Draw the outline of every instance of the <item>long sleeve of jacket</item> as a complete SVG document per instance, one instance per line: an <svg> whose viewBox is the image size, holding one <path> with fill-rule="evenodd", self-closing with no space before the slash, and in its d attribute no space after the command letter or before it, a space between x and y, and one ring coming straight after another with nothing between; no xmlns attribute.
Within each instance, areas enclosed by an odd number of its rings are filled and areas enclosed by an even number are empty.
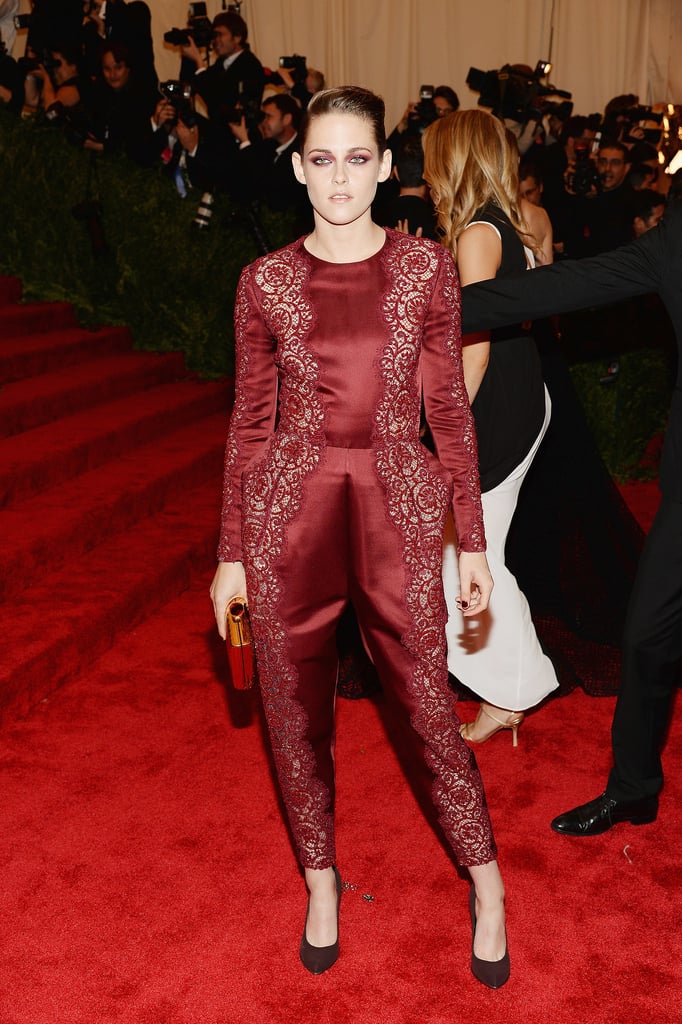
<svg viewBox="0 0 682 1024"><path fill-rule="evenodd" d="M236 561L242 559L241 523L242 517L242 475L246 466L263 452L273 433L276 415L278 375L275 359L276 344L264 321L255 291L252 267L246 267L240 278L235 305L235 402L230 421L225 456L222 517L218 556L219 561Z"/></svg>
<svg viewBox="0 0 682 1024"><path fill-rule="evenodd" d="M475 428L464 381L462 358L461 303L459 282L454 261L448 252L442 250L432 298L424 327L421 358L425 412L438 457L453 479L454 489L452 510L457 532L459 549L471 552L482 551L486 548L481 505L477 446Z"/></svg>

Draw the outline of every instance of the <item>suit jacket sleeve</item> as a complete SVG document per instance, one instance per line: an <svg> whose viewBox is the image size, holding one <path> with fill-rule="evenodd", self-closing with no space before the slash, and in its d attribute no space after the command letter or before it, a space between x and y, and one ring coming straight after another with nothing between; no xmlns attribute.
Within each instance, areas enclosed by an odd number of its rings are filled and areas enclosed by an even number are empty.
<svg viewBox="0 0 682 1024"><path fill-rule="evenodd" d="M462 361L460 288L454 262L449 252L437 247L439 267L424 329L421 363L425 412L439 460L450 473L454 486L452 509L458 538L458 549L470 552L485 551L486 547L481 504L477 446L475 428L464 382Z"/></svg>
<svg viewBox="0 0 682 1024"><path fill-rule="evenodd" d="M670 244L671 225L665 222L636 241L613 251L579 261L571 260L536 269L532 274L523 273L467 286L462 291L464 333L495 327L527 319L532 319L583 308L614 303L623 299L660 290L666 270L666 257Z"/></svg>
<svg viewBox="0 0 682 1024"><path fill-rule="evenodd" d="M223 499L218 559L222 561L242 561L242 476L246 467L262 453L274 430L276 413L278 376L275 358L276 342L265 324L253 278L253 267L246 267L240 278L235 306L235 400L229 428L225 455Z"/></svg>

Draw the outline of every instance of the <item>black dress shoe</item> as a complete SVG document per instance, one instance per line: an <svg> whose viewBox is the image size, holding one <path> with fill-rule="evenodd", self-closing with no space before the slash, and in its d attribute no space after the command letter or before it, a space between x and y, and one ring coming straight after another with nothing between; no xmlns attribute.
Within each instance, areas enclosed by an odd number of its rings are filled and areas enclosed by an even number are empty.
<svg viewBox="0 0 682 1024"><path fill-rule="evenodd" d="M658 796L653 796L631 801L615 800L604 793L597 798L557 817L551 822L551 828L557 833L574 836L594 836L606 832L616 824L622 822L629 822L634 825L643 825L655 821L658 808Z"/></svg>
<svg viewBox="0 0 682 1024"><path fill-rule="evenodd" d="M332 967L339 957L339 911L342 888L342 881L337 868L333 867L336 885L337 903L337 938L335 942L325 947L317 947L309 943L306 936L310 898L308 898L308 909L299 951L301 961L308 971L315 975L320 975Z"/></svg>
<svg viewBox="0 0 682 1024"><path fill-rule="evenodd" d="M473 947L477 921L475 907L475 889L473 884L470 889L469 902L472 930L471 970L475 978L483 984L492 989L497 989L503 986L508 980L510 976L510 960L507 946L503 957L497 961L489 961L481 959L474 954Z"/></svg>

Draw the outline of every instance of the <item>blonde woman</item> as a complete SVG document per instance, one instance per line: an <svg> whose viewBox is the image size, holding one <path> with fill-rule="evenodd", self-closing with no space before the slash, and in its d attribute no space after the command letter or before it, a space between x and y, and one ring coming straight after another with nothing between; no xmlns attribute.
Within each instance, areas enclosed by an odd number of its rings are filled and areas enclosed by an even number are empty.
<svg viewBox="0 0 682 1024"><path fill-rule="evenodd" d="M534 339L519 325L464 338L463 358L465 382L474 415L478 438L482 499L490 567L496 586L487 611L465 621L454 600L459 591L453 529L446 533L443 573L448 612L448 665L451 672L482 699L477 719L462 726L462 734L468 742L482 742L501 729L511 729L515 746L524 711L538 703L558 686L553 666L540 647L525 598L505 564L505 544L521 486L549 424L550 407ZM538 262L551 262L551 230L545 212L518 198L518 155L511 146L501 121L481 110L466 110L438 120L424 132L425 178L430 186L444 243L454 253L462 285L514 273Z"/></svg>

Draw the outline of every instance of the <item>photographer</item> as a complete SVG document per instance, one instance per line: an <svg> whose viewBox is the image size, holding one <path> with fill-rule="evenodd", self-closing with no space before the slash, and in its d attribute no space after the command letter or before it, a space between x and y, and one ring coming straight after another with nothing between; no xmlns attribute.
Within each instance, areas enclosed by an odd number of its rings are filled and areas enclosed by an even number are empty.
<svg viewBox="0 0 682 1024"><path fill-rule="evenodd" d="M628 243L632 237L632 210L635 193L626 180L630 167L629 149L622 142L606 139L600 144L596 161L599 184L594 194L587 197L585 205L585 243L583 255L595 255L606 252Z"/></svg>
<svg viewBox="0 0 682 1024"><path fill-rule="evenodd" d="M628 152L631 165L627 180L628 184L635 190L643 188L657 189L659 184L661 169L656 146L642 140L633 145Z"/></svg>
<svg viewBox="0 0 682 1024"><path fill-rule="evenodd" d="M101 57L101 75L95 87L91 124L83 143L84 148L97 152L111 153L121 150L142 166L153 166L158 155L153 139L151 120L158 102L158 92L151 88L150 84L138 78L132 64L130 52L122 43L105 44Z"/></svg>
<svg viewBox="0 0 682 1024"><path fill-rule="evenodd" d="M158 81L155 69L151 25L151 15L148 5L140 0L127 3L122 0L85 0L83 5L84 21L82 29L82 44L87 70L93 79L99 77L102 48L106 44L118 43L126 47L138 81L148 83L155 89Z"/></svg>
<svg viewBox="0 0 682 1024"><path fill-rule="evenodd" d="M603 130L605 135L615 141L630 143L645 138L643 130L636 125L641 118L639 103L639 97L635 94L623 94L612 98L606 105L604 112Z"/></svg>
<svg viewBox="0 0 682 1024"><path fill-rule="evenodd" d="M184 59L180 77L191 84L193 91L200 96L205 104L210 119L223 126L240 119L239 110L244 112L248 123L250 114L259 112L265 79L263 68L260 62L250 50L247 40L248 32L247 25L240 15L228 11L217 15L213 20L211 45L216 57L215 62L206 68L208 55L204 56L191 34L187 43L180 48ZM193 69L193 74L186 74L186 68Z"/></svg>
<svg viewBox="0 0 682 1024"><path fill-rule="evenodd" d="M300 104L301 108L305 111L313 95L325 88L325 78L322 72L312 68L305 67L303 76L299 75L296 67L279 66L278 74L288 93Z"/></svg>
<svg viewBox="0 0 682 1024"><path fill-rule="evenodd" d="M427 126L438 118L442 117L459 109L459 100L455 91L448 86L442 85L435 88L423 85L420 90L420 101L410 102L406 108L401 119L391 133L387 140L387 146L392 152L396 153L406 135L421 135Z"/></svg>
<svg viewBox="0 0 682 1024"><path fill-rule="evenodd" d="M241 201L263 200L272 210L279 212L292 212L296 215L297 235L312 228L312 211L305 186L299 183L295 176L292 163L292 153L296 151L298 134L303 112L294 98L286 94L275 94L265 99L261 107L262 117L261 127L262 139L253 143L249 138L245 121L230 126L233 134L240 144L237 168L238 174L233 190L234 197Z"/></svg>
<svg viewBox="0 0 682 1024"><path fill-rule="evenodd" d="M188 185L208 193L227 188L226 169L229 163L225 149L227 140L226 134L194 110L189 86L178 98L177 91L183 84L179 82L162 82L159 87L163 97L156 106L152 119L153 137L152 146L156 159L160 158L174 182L178 193L183 199L186 195Z"/></svg>
<svg viewBox="0 0 682 1024"><path fill-rule="evenodd" d="M543 180L543 202L552 223L556 254L561 255L581 256L584 243L583 218L583 195L596 190L598 179L597 171L591 151L595 143L596 131L590 118L577 115L569 118L565 123L558 143L535 151L534 157Z"/></svg>
<svg viewBox="0 0 682 1024"><path fill-rule="evenodd" d="M31 65L25 80L25 95L24 110L31 113L41 108L52 121L59 122L63 110L83 106L88 98L89 84L87 77L82 74L80 48L75 44L61 44L47 51L40 60L36 58Z"/></svg>

